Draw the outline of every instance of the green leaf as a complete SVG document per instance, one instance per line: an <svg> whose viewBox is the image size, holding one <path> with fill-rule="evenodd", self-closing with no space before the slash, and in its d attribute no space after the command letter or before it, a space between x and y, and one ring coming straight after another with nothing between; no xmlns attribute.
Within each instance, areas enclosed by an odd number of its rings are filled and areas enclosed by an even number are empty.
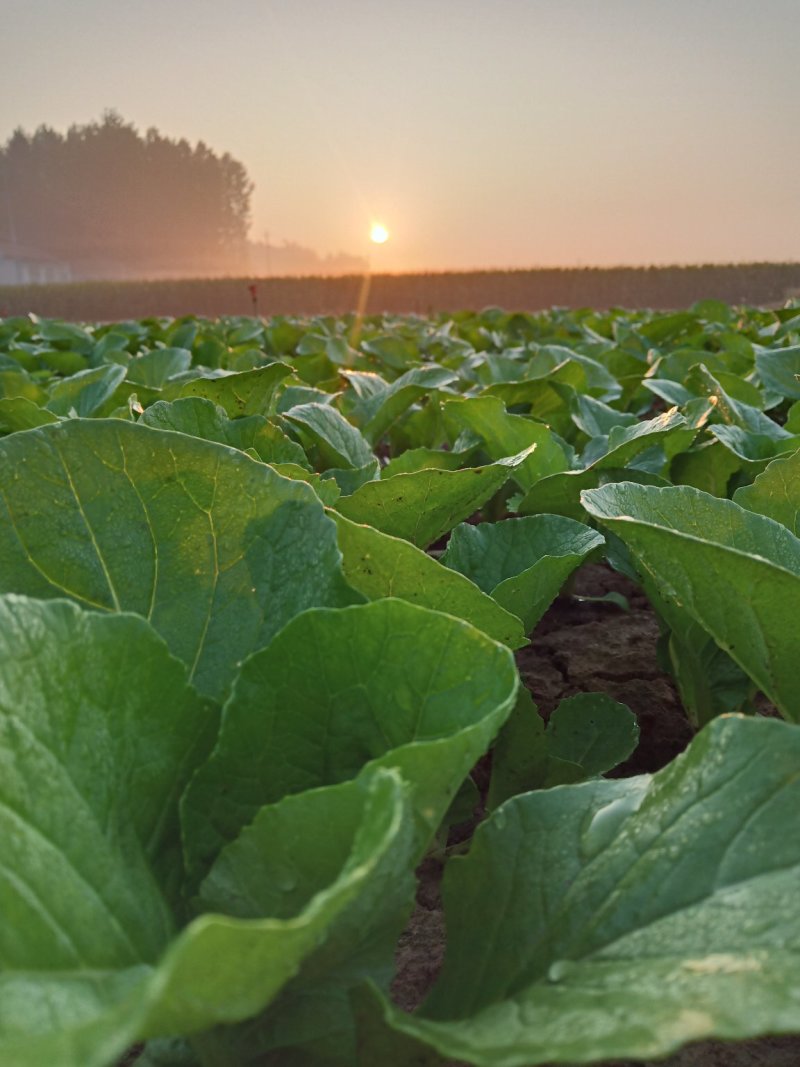
<svg viewBox="0 0 800 1067"><path fill-rule="evenodd" d="M643 379L641 385L670 405L683 406L692 400L696 395L679 382L668 379L654 377Z"/></svg>
<svg viewBox="0 0 800 1067"><path fill-rule="evenodd" d="M693 368L687 382L693 389L712 400L716 417L729 429L737 429L758 439L772 440L776 441L792 436L757 407L736 399L725 390L720 382L708 369L705 365L701 364Z"/></svg>
<svg viewBox="0 0 800 1067"><path fill-rule="evenodd" d="M87 356L75 351L68 350L40 349L37 353L38 360L43 367L60 375L73 375L88 368L89 361Z"/></svg>
<svg viewBox="0 0 800 1067"><path fill-rule="evenodd" d="M363 341L360 346L363 351L375 357L386 366L401 371L405 371L409 363L419 358L416 347L408 340L393 333L383 333Z"/></svg>
<svg viewBox="0 0 800 1067"><path fill-rule="evenodd" d="M443 407L445 424L454 440L464 428L482 439L491 458L497 460L529 449L529 455L515 472L514 479L525 491L544 477L570 468L568 459L549 427L524 416L508 414L501 399L494 395L446 401Z"/></svg>
<svg viewBox="0 0 800 1067"><path fill-rule="evenodd" d="M721 301L711 298L707 298L694 303L690 309L693 314L706 321L726 325L731 324L734 320L734 310L727 304Z"/></svg>
<svg viewBox="0 0 800 1067"><path fill-rule="evenodd" d="M157 888L154 871L165 889L173 885L182 865L176 802L192 771L214 742L217 712L187 686L186 671L144 620L129 615L103 616L63 601L39 602L8 595L0 599L0 821L3 843L3 875L0 881L0 954L3 964L0 980L0 1061L17 1065L105 1063L112 1053L94 1057L90 1020L95 1012L123 997L164 949L174 930L167 898Z"/></svg>
<svg viewBox="0 0 800 1067"><path fill-rule="evenodd" d="M616 426L631 426L636 424L638 420L633 413L618 411L589 395L582 395L578 394L572 406L572 420L588 437L607 436Z"/></svg>
<svg viewBox="0 0 800 1067"><path fill-rule="evenodd" d="M38 405L43 404L47 398L47 394L42 387L38 384L26 373L20 370L0 370L0 397L7 398L15 398L22 397Z"/></svg>
<svg viewBox="0 0 800 1067"><path fill-rule="evenodd" d="M67 348L71 348L85 355L91 354L94 347L94 339L88 331L79 325L51 319L39 319L37 329L39 337L56 345L61 344Z"/></svg>
<svg viewBox="0 0 800 1067"><path fill-rule="evenodd" d="M642 579L642 584L652 605L668 632L665 645L668 662L664 665L674 677L684 709L695 727L703 726L717 715L743 711L753 695L753 686L746 674L687 611L661 595L656 584L648 575Z"/></svg>
<svg viewBox="0 0 800 1067"><path fill-rule="evenodd" d="M131 357L128 350L131 343L131 338L126 332L120 332L117 326L101 337L94 345L91 355L91 365L98 365L103 362L120 362L126 364Z"/></svg>
<svg viewBox="0 0 800 1067"><path fill-rule="evenodd" d="M353 414L367 440L373 443L379 440L413 402L456 380L457 374L440 366L430 365L411 368L389 385L385 383L382 389L365 398L354 410Z"/></svg>
<svg viewBox="0 0 800 1067"><path fill-rule="evenodd" d="M188 850L195 864L203 864L248 823L260 806L292 793L342 781L357 775L365 765L396 766L413 786L413 804L422 846L434 831L464 777L486 748L513 705L518 680L511 653L462 621L391 598L345 609L305 611L286 626L267 648L247 659L224 711L219 743L207 764L198 772L183 802Z"/></svg>
<svg viewBox="0 0 800 1067"><path fill-rule="evenodd" d="M797 641L796 636L797 606L800 601L800 540L773 519L751 513L732 501L716 499L689 487L654 488L622 483L583 493L585 509L622 540L665 598L672 600L698 622L790 719L800 719L800 694L796 682Z"/></svg>
<svg viewBox="0 0 800 1067"><path fill-rule="evenodd" d="M738 489L733 498L735 502L750 511L768 516L785 526L796 536L800 536L800 450L784 458L773 460L751 485Z"/></svg>
<svg viewBox="0 0 800 1067"><path fill-rule="evenodd" d="M333 402L335 398L333 394L327 393L320 389L294 384L288 384L282 390L276 400L275 408L278 414L282 414L298 406L310 403L324 403L329 404Z"/></svg>
<svg viewBox="0 0 800 1067"><path fill-rule="evenodd" d="M649 479L645 472L620 474L641 453L655 444L669 450L670 455L689 447L696 431L688 426L683 416L674 409L648 421L629 427L620 427L609 435L607 451L584 470L555 474L539 482L521 500L518 509L520 515L548 513L559 514L579 520L585 517L579 499L583 490L594 488L608 480L618 481L625 477Z"/></svg>
<svg viewBox="0 0 800 1067"><path fill-rule="evenodd" d="M713 439L675 457L670 468L671 479L677 484L689 485L715 496L727 496L728 485L732 476L742 468L742 460L720 442Z"/></svg>
<svg viewBox="0 0 800 1067"><path fill-rule="evenodd" d="M566 363L567 366L579 367L585 377L586 389L580 390L605 401L614 399L620 395L622 390L619 384L602 363L565 346L554 344L537 345L535 353L528 364L528 377L535 377L540 374L549 377Z"/></svg>
<svg viewBox="0 0 800 1067"><path fill-rule="evenodd" d="M493 383L485 391L484 395L500 398L506 406L524 405L530 408L530 415L554 428L562 434L568 430L571 424L563 398L563 386L581 392L587 389L586 377L583 369L577 362L565 361L549 371L540 370L534 375L529 374L520 380Z"/></svg>
<svg viewBox="0 0 800 1067"><path fill-rule="evenodd" d="M440 562L464 575L508 611L522 619L526 634L532 631L569 576L589 554L603 545L604 537L583 524L558 515L539 515L531 517L474 525L463 523L454 529Z"/></svg>
<svg viewBox="0 0 800 1067"><path fill-rule="evenodd" d="M46 603L10 596L0 599L0 704L7 709L0 722L4 872L2 880L0 1060L18 1067L55 1063L68 1067L108 1064L135 1040L153 1033L187 1032L243 1018L260 1010L297 971L304 957L314 957L304 976L318 989L334 971L338 997L343 976L386 978L391 967L392 949L412 897L412 827L400 779L384 771L331 790L304 794L258 814L256 820L218 860L201 890L201 905L225 913L199 917L168 947L174 920L156 884L170 885L181 865L176 798L216 735L216 712L188 688L185 671L144 621L129 615L103 616L64 602Z"/></svg>
<svg viewBox="0 0 800 1067"><path fill-rule="evenodd" d="M695 435L695 428L688 425L684 417L673 409L651 419L628 426L621 425L611 428L608 437L608 451L593 465L599 469L616 468L624 466L629 463L645 449L651 448L656 444L663 448L669 458L689 447Z"/></svg>
<svg viewBox="0 0 800 1067"><path fill-rule="evenodd" d="M246 451L252 449L262 461L272 463L287 462L307 465L305 454L300 445L293 441L276 425L260 415L229 419L222 408L201 397L187 397L172 402L158 401L147 408L141 417L139 422L156 429L171 430L206 440L213 441Z"/></svg>
<svg viewBox="0 0 800 1067"><path fill-rule="evenodd" d="M323 472L323 478L333 480L342 496L348 496L355 492L363 485L373 480L378 476L379 464L377 458L373 457L366 465L356 468L329 468Z"/></svg>
<svg viewBox="0 0 800 1067"><path fill-rule="evenodd" d="M16 432L59 421L59 417L38 405L25 397L2 397L0 401L0 424L7 433Z"/></svg>
<svg viewBox="0 0 800 1067"><path fill-rule="evenodd" d="M456 470L426 469L366 483L350 496L341 498L336 509L352 521L372 526L390 535L404 538L423 549L450 530L455 524L471 515L512 477L529 454L527 450L518 455L503 459L486 466Z"/></svg>
<svg viewBox="0 0 800 1067"><path fill-rule="evenodd" d="M800 436L793 436L781 432L755 433L736 425L716 425L709 427L709 432L738 458L752 464L763 466L775 457L784 453L796 450L800 445ZM782 428L775 426L777 432Z"/></svg>
<svg viewBox="0 0 800 1067"><path fill-rule="evenodd" d="M368 877L361 877L360 892L341 909L278 998L259 1017L248 1019L242 1026L217 1030L215 1037L233 1063L247 1063L256 1047L261 1057L274 1056L277 1063L290 1061L299 1046L326 1060L350 1065L355 1057L355 1034L348 1001L348 990L368 977L387 989L394 972L394 950L412 906L415 889L413 823L409 817L405 791L397 775L378 769L346 783L293 795L276 805L264 809L233 843L223 851L201 887L199 903L206 908L249 920L268 915L287 922L307 907L315 895L347 871L355 873L359 862L369 865Z"/></svg>
<svg viewBox="0 0 800 1067"><path fill-rule="evenodd" d="M388 464L382 469L380 475L381 479L385 479L401 473L412 473L426 469L436 469L457 470L468 465L474 449L470 449L463 451L447 451L421 447L406 450L390 460Z"/></svg>
<svg viewBox="0 0 800 1067"><path fill-rule="evenodd" d="M338 529L338 543L343 555L343 572L348 583L371 600L387 597L396 597L418 605L462 618L495 640L513 649L523 647L527 642L520 620L500 606L466 577L455 572L403 539L389 536L371 527L352 522L336 512L330 511Z"/></svg>
<svg viewBox="0 0 800 1067"><path fill-rule="evenodd" d="M311 486L316 494L326 506L333 506L339 498L341 490L335 480L310 471L305 468L293 463L273 463L271 465L275 471L284 477L294 480L304 481Z"/></svg>
<svg viewBox="0 0 800 1067"><path fill-rule="evenodd" d="M514 795L558 785L583 781L587 776L585 770L577 764L553 756L544 723L528 690L520 687L513 711L499 733L492 754L492 772L487 802L487 810L493 810Z"/></svg>
<svg viewBox="0 0 800 1067"><path fill-rule="evenodd" d="M800 838L792 831L800 798L800 730L782 722L733 718L714 720L675 762L656 775L618 781L598 781L525 795L509 801L477 830L469 857L450 863L443 882L449 949L440 978L422 1012L411 1017L383 1001L383 1021L400 1031L397 1059L383 1029L383 1064L408 1064L418 1041L424 1064L424 1046L479 1067L521 1067L548 1062L571 1063L615 1058L656 1059L693 1040L716 1037L730 1040L800 1030L800 1010L793 981L800 949L800 908L792 889L800 873Z"/></svg>
<svg viewBox="0 0 800 1067"><path fill-rule="evenodd" d="M295 614L314 604L352 603L353 595L342 578L334 524L309 486L279 477L272 469L224 446L119 420L68 420L0 440L0 590L46 598L65 595L95 609L133 611L148 618L176 656L189 666L194 685L217 699L225 693L243 657L263 646Z"/></svg>
<svg viewBox="0 0 800 1067"><path fill-rule="evenodd" d="M334 408L327 404L309 403L297 406L284 413L283 418L300 428L310 439L319 454L319 469L338 468L358 469L371 465L377 470L377 461L369 444L357 429L353 426Z"/></svg>
<svg viewBox="0 0 800 1067"><path fill-rule="evenodd" d="M571 594L570 598L573 603L605 605L609 604L614 606L625 612L630 612L630 604L628 598L619 592L613 590L599 596L586 596Z"/></svg>
<svg viewBox="0 0 800 1067"><path fill-rule="evenodd" d="M192 352L184 348L156 348L132 359L127 365L127 377L129 381L155 389L161 389L171 377L188 371L192 363Z"/></svg>
<svg viewBox="0 0 800 1067"><path fill-rule="evenodd" d="M349 387L342 396L341 409L346 415L363 414L365 405L383 395L389 387L390 383L376 373L369 371L357 371L342 369L339 376L347 382ZM363 417L355 420L360 424L364 421Z"/></svg>
<svg viewBox="0 0 800 1067"><path fill-rule="evenodd" d="M237 1023L262 1011L296 975L303 961L317 953L321 974L333 965L363 907L373 905L380 887L387 893L387 910L374 917L364 941L386 935L386 924L397 925L408 889L410 827L404 788L396 775L381 771L363 784L361 811L353 813L352 789L328 792L328 851L316 875L303 846L312 829L309 819L319 822L322 797L308 795L284 801L290 812L261 812L255 823L220 861L218 880L208 889L208 902L233 908L234 915L206 913L198 917L173 941L154 966L83 968L0 978L6 1015L0 1021L0 1054L16 1067L39 1067L43 1063L57 1063L62 1067L105 1067L138 1039L187 1033L201 1062L231 1062L226 1044L231 1035L220 1025ZM244 861L253 860L263 829L276 829L281 821L296 828L293 841L280 832L267 865L283 871L283 879L261 903L272 902L278 915L246 917L251 871L240 868ZM293 908L276 902L287 873L303 884L289 892ZM358 975L358 961L347 961ZM353 814L362 816L354 829ZM331 860L341 856L339 870Z"/></svg>
<svg viewBox="0 0 800 1067"><path fill-rule="evenodd" d="M800 401L797 401L789 407L784 428L791 433L796 435L800 433ZM0 379L2 378L2 374L0 374Z"/></svg>
<svg viewBox="0 0 800 1067"><path fill-rule="evenodd" d="M602 775L611 770L630 756L638 744L639 730L637 719L626 705L616 701L603 692L589 693L584 692L562 700L549 719L547 726L550 755L581 766L588 776Z"/></svg>
<svg viewBox="0 0 800 1067"><path fill-rule="evenodd" d="M784 397L795 400L800 399L800 382L797 377L800 373L800 345L787 348L760 350L756 348L755 357L756 371L761 382L765 387L774 391Z"/></svg>
<svg viewBox="0 0 800 1067"><path fill-rule="evenodd" d="M174 383L164 390L164 399L176 399L180 397L197 396L203 397L222 407L229 417L258 414L265 415L270 412L272 400L276 390L282 381L292 373L292 368L287 364L276 362L257 369L213 378L199 377L180 383Z"/></svg>
<svg viewBox="0 0 800 1067"><path fill-rule="evenodd" d="M115 364L81 371L67 378L56 381L49 390L49 398L46 405L47 409L57 415L68 415L74 411L79 417L87 417L94 413L113 396L116 389L125 378L125 369Z"/></svg>

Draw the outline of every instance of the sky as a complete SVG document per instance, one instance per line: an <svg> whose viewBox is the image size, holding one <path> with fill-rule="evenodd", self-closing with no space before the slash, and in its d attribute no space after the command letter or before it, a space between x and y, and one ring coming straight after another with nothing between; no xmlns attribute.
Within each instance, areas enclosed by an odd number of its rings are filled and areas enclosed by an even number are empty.
<svg viewBox="0 0 800 1067"><path fill-rule="evenodd" d="M800 260L800 0L364 0L69 0L0 0L4 58L0 68L0 143L18 127L31 131L42 123L60 130L100 118L111 107L143 132L149 127L230 153L245 165L254 183L251 237L295 241L322 253L369 254L374 271ZM384 246L369 245L369 229L378 220L392 235Z"/></svg>

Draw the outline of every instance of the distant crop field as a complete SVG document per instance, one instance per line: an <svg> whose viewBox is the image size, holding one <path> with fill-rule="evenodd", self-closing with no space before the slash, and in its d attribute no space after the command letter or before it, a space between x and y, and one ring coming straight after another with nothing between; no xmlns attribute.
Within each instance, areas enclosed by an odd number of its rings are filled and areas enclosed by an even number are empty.
<svg viewBox="0 0 800 1067"><path fill-rule="evenodd" d="M0 287L0 315L36 314L87 321L154 316L271 314L292 315L344 314L355 310L364 302L364 311L420 314L495 306L532 312L554 306L573 308L647 307L659 310L684 309L700 299L716 299L736 304L776 305L800 290L800 263L758 263L680 267L552 269L373 275L367 287L363 276L284 278L225 278L116 282L93 282ZM257 306L253 304L251 286L256 288Z"/></svg>

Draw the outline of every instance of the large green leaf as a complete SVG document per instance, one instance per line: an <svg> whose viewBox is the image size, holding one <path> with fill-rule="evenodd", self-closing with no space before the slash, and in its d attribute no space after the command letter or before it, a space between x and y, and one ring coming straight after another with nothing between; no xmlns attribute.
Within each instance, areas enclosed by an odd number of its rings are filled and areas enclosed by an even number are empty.
<svg viewBox="0 0 800 1067"><path fill-rule="evenodd" d="M127 379L133 383L156 389L162 388L171 377L188 371L192 362L192 354L188 349L177 347L154 349L132 359L127 365Z"/></svg>
<svg viewBox="0 0 800 1067"><path fill-rule="evenodd" d="M687 1042L711 1036L732 1039L800 1030L800 989L797 978L800 949L800 902L794 888L800 875L800 837L794 831L800 795L800 730L784 722L731 718L715 720L674 763L656 775L617 781L598 781L528 794L509 801L478 829L468 858L451 862L443 882L449 946L441 977L419 1015L411 1016L383 1003L382 1064L406 1065L416 1050L425 1064L425 1047L481 1067L523 1067L544 1062L581 1063L620 1057L660 1057ZM396 1057L385 1024L401 1033Z"/></svg>
<svg viewBox="0 0 800 1067"><path fill-rule="evenodd" d="M4 843L0 885L0 1060L20 1066L50 1063L84 1065L81 1030L93 1030L89 1020L99 1004L112 1002L141 977L141 965L154 963L172 935L174 923L166 897L154 881L154 873L171 896L181 869L177 812L178 797L193 770L215 741L217 712L187 686L186 671L144 620L128 615L99 615L64 601L40 602L10 595L0 599L0 832Z"/></svg>
<svg viewBox="0 0 800 1067"><path fill-rule="evenodd" d="M189 666L191 679L200 690L218 698L225 693L243 656L263 646L296 613L315 604L346 604L357 598L342 579L335 527L309 486L282 478L270 468L224 446L117 420L71 420L9 436L0 442L0 590L45 598L66 595L96 609L133 611L148 618L175 654Z"/></svg>
<svg viewBox="0 0 800 1067"><path fill-rule="evenodd" d="M497 641L515 650L527 643L520 619L506 610L469 580L403 539L389 536L369 526L354 523L331 510L338 529L338 542L343 555L343 570L348 583L371 600L383 597L395 597L464 619Z"/></svg>
<svg viewBox="0 0 800 1067"><path fill-rule="evenodd" d="M371 391L353 409L353 416L362 429L365 437L372 443L377 442L413 402L456 380L456 373L443 367L430 365L413 367L390 384L385 383ZM347 378L353 378L353 374L348 374Z"/></svg>
<svg viewBox="0 0 800 1067"><path fill-rule="evenodd" d="M518 678L511 653L463 621L391 598L343 609L321 609L304 612L286 626L267 648L246 660L225 710L217 748L191 784L183 803L188 851L196 864L202 865L249 822L259 807L289 794L354 777L368 763L399 768L412 787L421 845L431 836L464 777L489 744L513 705Z"/></svg>
<svg viewBox="0 0 800 1067"><path fill-rule="evenodd" d="M40 426L59 421L59 417L26 397L20 396L13 397L0 397L0 425L4 432L15 432Z"/></svg>
<svg viewBox="0 0 800 1067"><path fill-rule="evenodd" d="M531 632L570 575L589 554L604 544L603 536L581 523L559 515L538 515L529 517L475 525L463 523L454 529L441 560L443 564L463 574L506 609L523 620L526 634Z"/></svg>
<svg viewBox="0 0 800 1067"><path fill-rule="evenodd" d="M450 530L455 524L471 515L511 478L530 453L528 449L521 453L485 466L457 470L425 469L366 483L352 494L337 501L337 510L352 521L372 526L390 535L403 538L424 549Z"/></svg>
<svg viewBox="0 0 800 1067"><path fill-rule="evenodd" d="M800 441L758 408L738 400L726 391L719 379L710 373L705 365L701 364L693 368L689 380L692 386L713 401L715 417L722 424L710 426L710 433L736 456L748 462L761 464L779 454L796 449Z"/></svg>
<svg viewBox="0 0 800 1067"><path fill-rule="evenodd" d="M755 355L756 371L762 383L768 388L787 398L800 399L800 382L797 377L800 373L800 345L788 348L778 349L757 349Z"/></svg>
<svg viewBox="0 0 800 1067"><path fill-rule="evenodd" d="M673 600L699 623L777 705L788 718L800 719L800 690L796 684L798 610L800 603L800 540L773 519L749 512L732 501L716 499L690 487L655 488L622 483L583 493L586 509L623 541L666 599Z"/></svg>
<svg viewBox="0 0 800 1067"><path fill-rule="evenodd" d="M716 496L727 496L730 479L743 467L742 458L736 455L720 441L713 439L676 456L671 464L670 473L671 480L676 484L687 484Z"/></svg>
<svg viewBox="0 0 800 1067"><path fill-rule="evenodd" d="M270 463L293 463L303 466L309 466L305 454L300 445L293 441L276 425L263 416L255 415L229 419L222 408L202 397L186 397L172 402L157 401L145 410L140 420L143 424L156 429L171 430L237 448L243 451L253 449L262 461Z"/></svg>
<svg viewBox="0 0 800 1067"><path fill-rule="evenodd" d="M709 432L738 459L750 464L757 464L760 468L777 456L797 450L800 445L800 436L787 434L775 423L775 431L781 432L756 433L736 425L716 425L709 427Z"/></svg>
<svg viewBox="0 0 800 1067"><path fill-rule="evenodd" d="M57 415L67 415L72 412L82 417L90 416L112 397L117 387L125 379L125 369L117 365L108 365L81 371L68 378L57 380L50 389L46 408Z"/></svg>
<svg viewBox="0 0 800 1067"><path fill-rule="evenodd" d="M171 383L164 391L164 399L171 400L181 397L196 396L203 397L222 407L229 417L259 414L265 415L270 412L274 394L282 381L292 373L292 368L287 364L275 362L256 369L217 377L196 377L187 381Z"/></svg>
<svg viewBox="0 0 800 1067"><path fill-rule="evenodd" d="M528 491L519 503L518 512L522 515L549 513L560 514L579 520L584 517L580 502L580 495L583 490L594 488L606 481L618 481L625 477L621 472L645 450L658 446L665 451L665 459L689 447L696 432L675 409L645 422L615 428L608 437L603 454L583 470L569 471L552 475L540 481ZM637 472L633 477L651 479L655 477L644 472Z"/></svg>
<svg viewBox="0 0 800 1067"><path fill-rule="evenodd" d="M294 984L341 999L347 994L343 977L389 979L393 944L412 899L412 829L400 780L386 772L329 790L301 794L258 814L252 826L220 856L200 892L199 906L225 914L201 916L169 947L174 922L166 895L181 868L177 831L177 797L216 734L216 713L186 685L186 672L144 620L132 616L91 614L67 602L43 603L13 596L0 599L0 707L0 747L4 863L0 886L3 920L0 930L0 1060L18 1067L92 1067L111 1064L130 1043L151 1033L190 1032L258 1013L309 958ZM192 1038L204 1056L220 1044L218 1032Z"/></svg>
<svg viewBox="0 0 800 1067"><path fill-rule="evenodd" d="M634 426L638 420L635 415L629 412L618 411L589 395L577 394L571 406L571 413L572 421L590 438L601 436L607 436L616 426Z"/></svg>
<svg viewBox="0 0 800 1067"><path fill-rule="evenodd" d="M327 404L309 403L292 407L283 417L302 430L304 436L309 438L319 455L318 469L339 468L359 469L368 466L374 466L376 473L378 464L369 444L358 430L343 417L339 411Z"/></svg>
<svg viewBox="0 0 800 1067"><path fill-rule="evenodd" d="M718 715L749 710L756 688L741 667L717 643L714 639L684 608L662 594L656 581L647 572L636 575L662 625L662 638L659 646L661 666L672 674L687 716L695 728L699 728Z"/></svg>
<svg viewBox="0 0 800 1067"><path fill-rule="evenodd" d="M237 1027L215 1032L215 1041L226 1048L228 1062L240 1064L251 1062L285 1064L300 1046L331 1061L349 1066L355 1058L355 1034L348 1001L348 989L368 977L387 989L394 972L394 950L411 908L415 889L413 827L399 784L385 770L377 769L340 785L299 793L261 811L248 828L220 856L200 889L199 903L207 909L253 920L265 915L289 921L306 907L316 893L361 862L368 865L368 877L361 877L358 895L346 902L325 931L325 935L304 960L297 974L265 1012Z"/></svg>
<svg viewBox="0 0 800 1067"><path fill-rule="evenodd" d="M4 398L14 398L23 397L38 405L43 404L47 397L46 391L26 373L18 367L14 369L0 369L0 396Z"/></svg>
<svg viewBox="0 0 800 1067"><path fill-rule="evenodd" d="M523 416L508 414L501 399L495 396L481 396L448 401L443 405L444 420L454 440L462 430L467 430L481 438L490 457L496 460L530 449L530 454L516 471L514 478L525 491L544 477L570 468L566 454L548 426Z"/></svg>
<svg viewBox="0 0 800 1067"><path fill-rule="evenodd" d="M770 517L779 522L796 535L800 537L800 450L784 458L773 460L751 485L738 489L732 498L744 508Z"/></svg>
<svg viewBox="0 0 800 1067"><path fill-rule="evenodd" d="M538 375L549 377L566 363L567 366L579 367L585 377L586 389L580 390L606 401L618 397L622 391L619 384L602 363L575 350L564 345L556 344L543 344L535 347L535 352L528 365L528 376L532 378Z"/></svg>
<svg viewBox="0 0 800 1067"><path fill-rule="evenodd" d="M288 799L274 809L264 809L249 829L219 858L199 903L228 913L203 913L179 934L154 963L95 962L90 955L71 967L36 966L5 971L0 978L0 1056L17 1067L38 1067L45 1062L65 1067L108 1067L132 1042L151 1037L187 1033L198 1062L202 1063L232 1062L227 1045L237 1034L222 1027L257 1015L293 980L306 959L311 990L329 983L328 991L342 999L347 987L332 990L334 972L347 973L351 981L364 976L383 978L388 937L396 932L411 899L411 820L407 817L406 790L397 776L381 770L368 780ZM318 837L323 824L327 839L317 867L306 843ZM127 869L119 859L107 892L126 884ZM357 918L371 905L374 911L359 940L353 934ZM124 780L125 761L106 764L106 773ZM65 937L81 929L74 918L61 932ZM308 1025L319 1028L321 1021L311 1018ZM258 875L275 878L265 883Z"/></svg>
<svg viewBox="0 0 800 1067"><path fill-rule="evenodd" d="M11 595L0 598L0 697L2 733L2 806L5 876L1 882L3 926L0 932L0 953L6 966L16 969L23 958L60 969L88 963L104 966L153 959L171 930L172 921L154 889L146 863L156 864L166 884L174 881L174 866L179 866L177 800L196 764L208 753L216 735L218 717L213 705L188 688L185 669L143 619L126 614L106 615L86 611L67 601L44 602Z"/></svg>
<svg viewBox="0 0 800 1067"><path fill-rule="evenodd" d="M492 383L485 391L484 395L499 397L507 407L523 405L529 408L532 416L552 427L562 434L568 430L571 421L563 400L564 387L580 392L585 391L587 386L584 370L578 363L565 361L549 371L540 371L533 376L529 373L519 380Z"/></svg>

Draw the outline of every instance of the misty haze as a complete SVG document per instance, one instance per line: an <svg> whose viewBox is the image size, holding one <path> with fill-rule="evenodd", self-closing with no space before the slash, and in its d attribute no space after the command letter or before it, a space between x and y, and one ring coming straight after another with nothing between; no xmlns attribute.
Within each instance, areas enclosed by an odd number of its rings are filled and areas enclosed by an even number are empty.
<svg viewBox="0 0 800 1067"><path fill-rule="evenodd" d="M291 241L276 245L250 239L250 202L253 186L243 165L226 153L220 156L200 141L192 147L186 140L170 140L151 127L143 135L114 112L106 112L101 121L69 128L64 135L44 125L30 135L18 129L0 150L0 284L60 282L98 279L165 278L229 275L285 275L357 273L364 270L364 260L343 254L322 256Z"/></svg>

